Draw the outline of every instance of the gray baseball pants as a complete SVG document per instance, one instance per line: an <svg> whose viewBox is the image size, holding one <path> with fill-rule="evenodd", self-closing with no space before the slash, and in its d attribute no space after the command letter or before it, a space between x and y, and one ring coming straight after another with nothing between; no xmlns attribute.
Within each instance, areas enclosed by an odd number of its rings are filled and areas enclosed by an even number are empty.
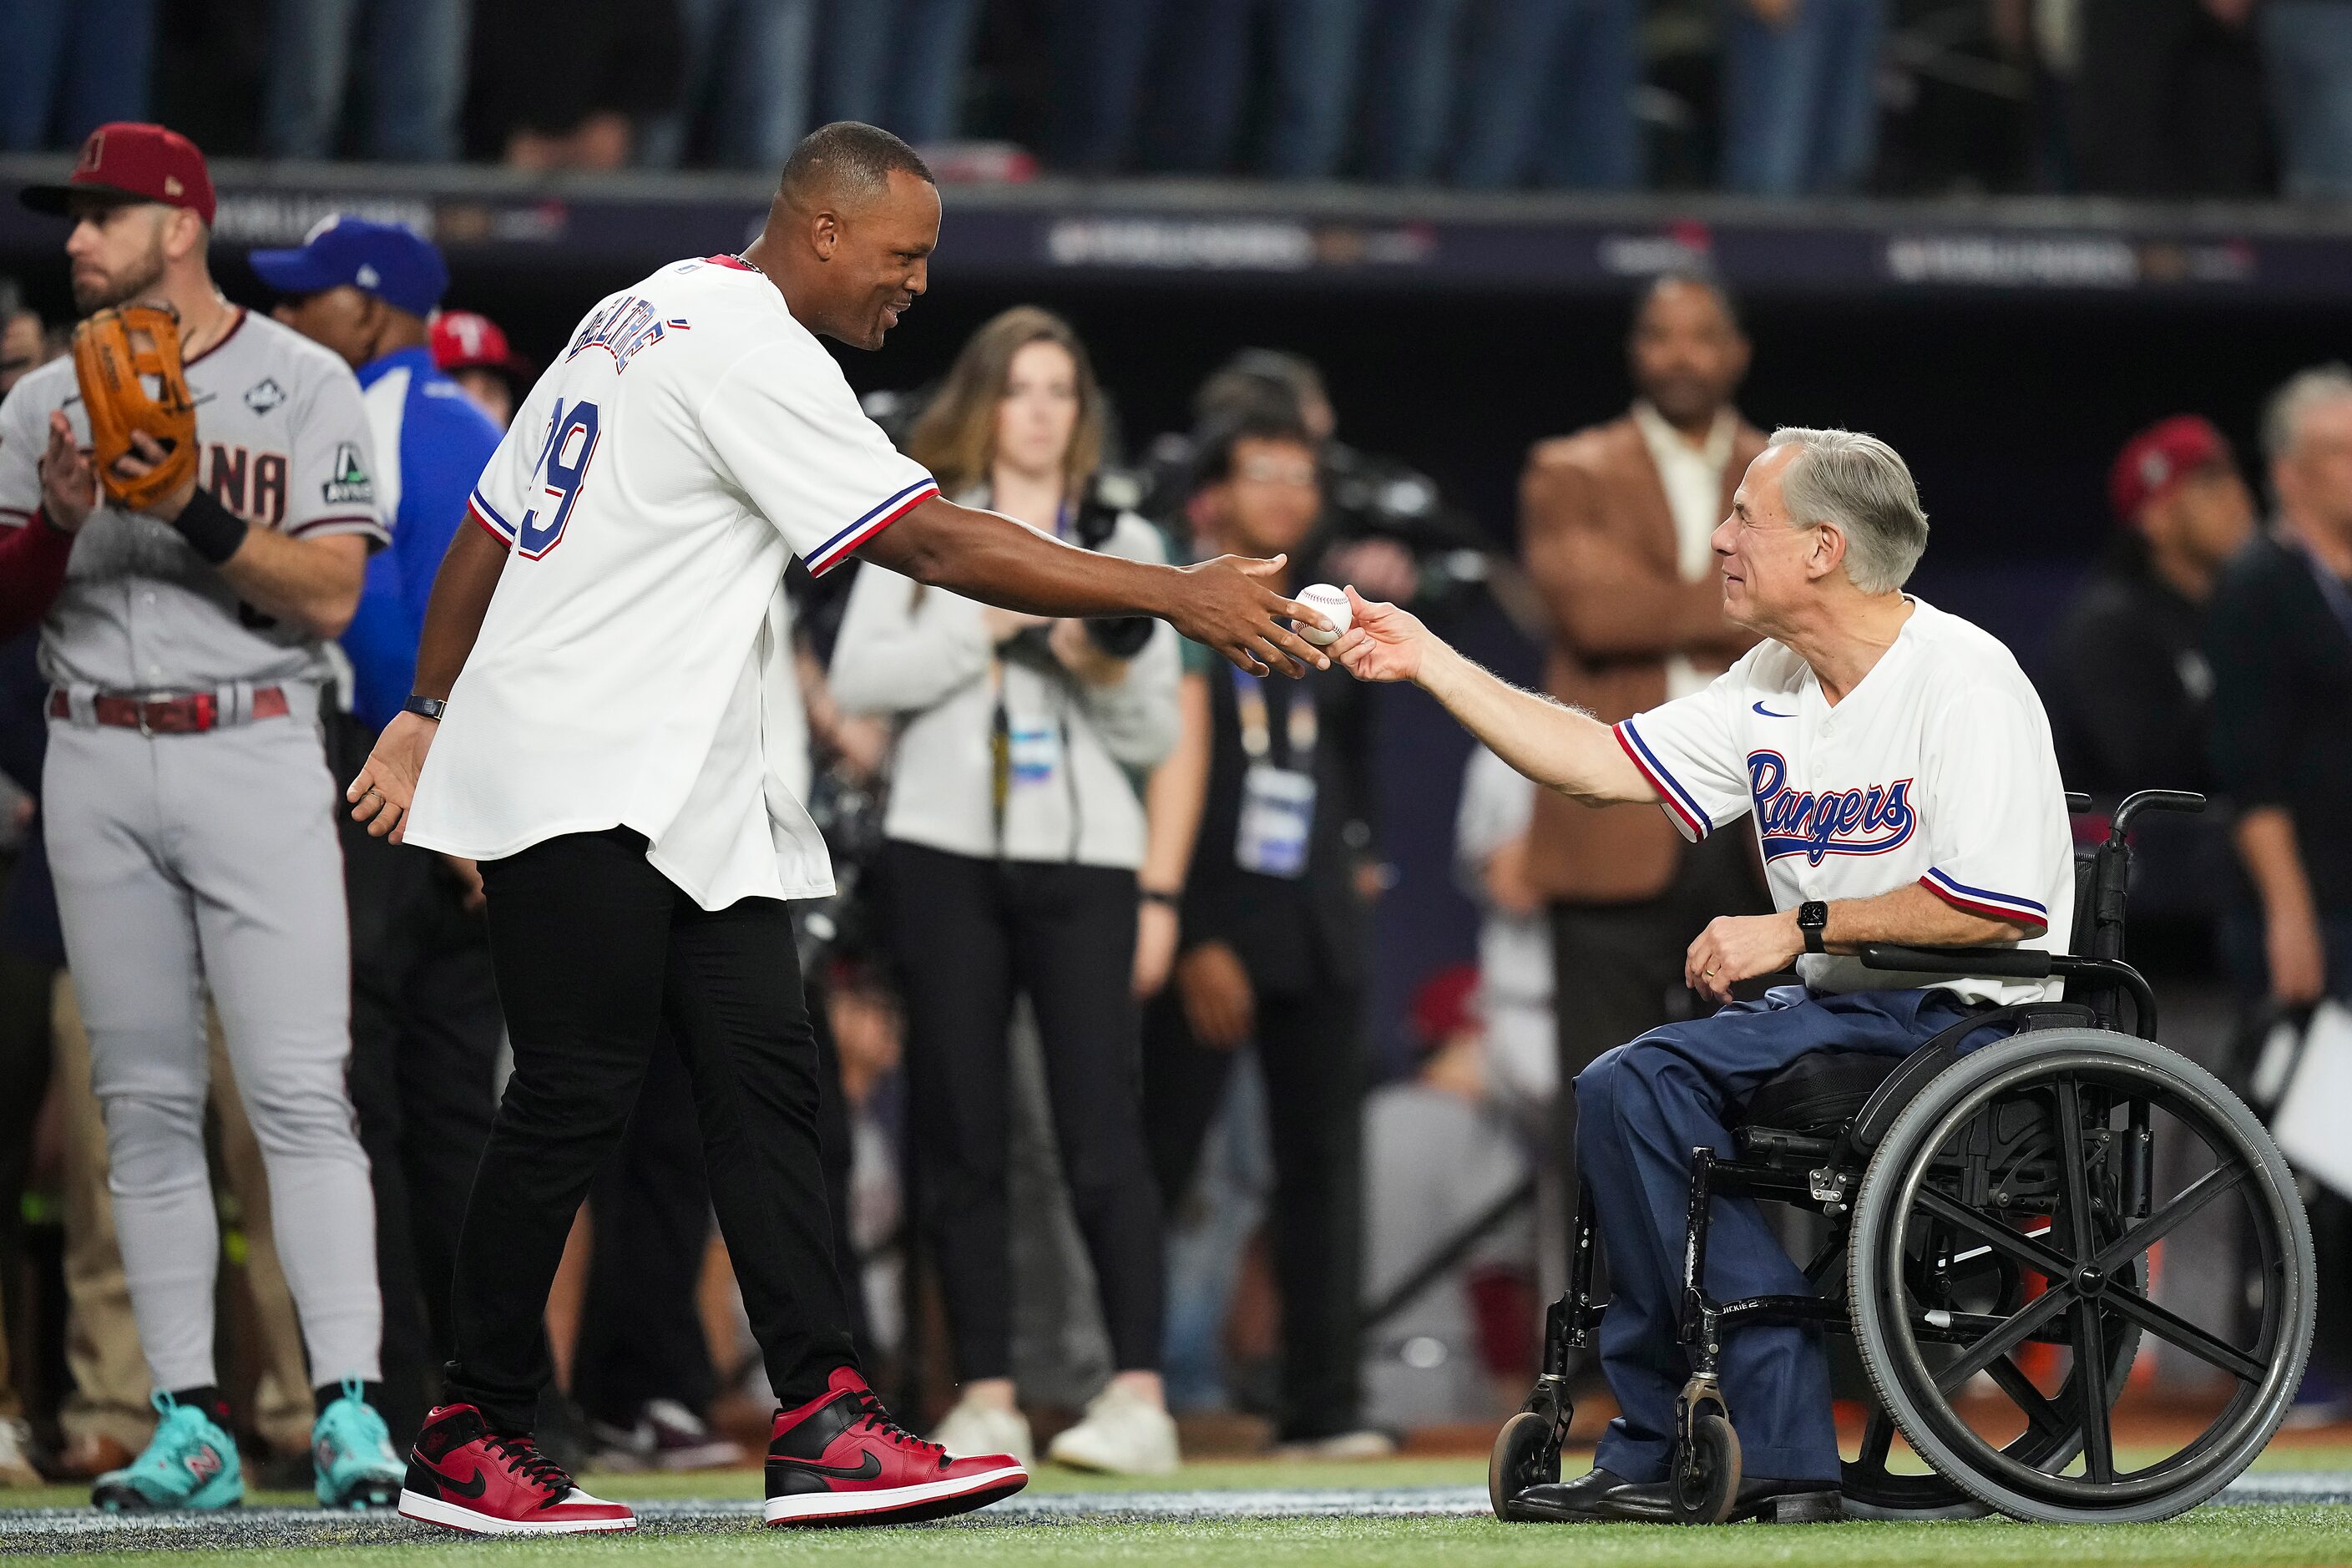
<svg viewBox="0 0 2352 1568"><path fill-rule="evenodd" d="M301 1321L313 1383L377 1378L381 1318L368 1163L358 1141L344 1078L350 1049L349 926L333 812L338 795L323 758L314 688L287 683L291 713L192 734L150 735L71 718L52 718L44 780L46 831L73 984L90 1040L93 1087L104 1113L118 1234L139 1331L156 1387L174 1390L215 1384L214 1307L219 1238L203 1138L208 1070L201 992L208 987L218 1012L240 1094L265 1159L278 1250Z"/></svg>

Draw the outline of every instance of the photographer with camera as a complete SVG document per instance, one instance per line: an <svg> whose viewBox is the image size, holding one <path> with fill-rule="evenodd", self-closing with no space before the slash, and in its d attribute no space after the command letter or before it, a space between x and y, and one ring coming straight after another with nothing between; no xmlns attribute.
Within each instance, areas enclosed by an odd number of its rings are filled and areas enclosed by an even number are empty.
<svg viewBox="0 0 2352 1568"><path fill-rule="evenodd" d="M1339 418L1319 368L1302 355L1280 350L1250 347L1238 353L1202 382L1192 398L1193 433L1166 433L1151 444L1140 475L1148 498L1141 509L1181 542L1191 539L1200 523L1188 514L1197 500L1202 433L1264 420L1297 424L1317 445L1321 502L1313 530L1295 558L1319 561L1323 577L1438 616L1512 567L1472 517L1447 504L1433 479L1400 459L1370 454L1335 439Z"/></svg>
<svg viewBox="0 0 2352 1568"><path fill-rule="evenodd" d="M1010 1452L1026 1462L1033 1447L1010 1380L1013 1296L1007 1195L1009 1028L1015 994L1028 995L1038 1024L1057 1142L1076 1221L1092 1263L1118 1371L1078 1425L1055 1438L1048 1456L1062 1464L1123 1474L1174 1469L1178 1439L1160 1389L1161 1224L1139 1119L1139 1009L1130 989L1146 822L1132 777L1161 760L1177 738L1179 652L1173 629L1150 619L1053 620L1005 612L868 565L857 576L834 654L830 685L842 708L898 719L881 866L887 939L896 952L906 1011L919 1213L940 1268L961 1397L934 1437L958 1451ZM1158 531L1092 498L1103 430L1103 404L1081 342L1059 317L1025 306L1002 313L977 331L908 437L907 449L960 503L992 509L1087 548L1150 562L1164 558Z"/></svg>

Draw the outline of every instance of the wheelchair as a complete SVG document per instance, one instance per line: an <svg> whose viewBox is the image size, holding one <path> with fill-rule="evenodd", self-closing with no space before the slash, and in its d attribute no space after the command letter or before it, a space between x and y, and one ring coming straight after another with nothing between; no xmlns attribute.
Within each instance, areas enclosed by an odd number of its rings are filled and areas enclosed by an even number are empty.
<svg viewBox="0 0 2352 1568"><path fill-rule="evenodd" d="M2044 1522L2139 1522L2170 1518L2213 1496L2248 1467L2280 1426L2297 1390L2314 1331L2313 1243L2291 1171L2257 1118L2212 1073L2156 1043L2157 1006L2147 983L2123 957L2129 826L2144 811L2201 811L2200 795L2147 790L2121 803L2102 842L2076 855L2077 900L2071 954L2010 949L1866 947L1864 965L1890 972L2064 979L2066 1000L1981 1010L1901 1058L1828 1050L1806 1056L1759 1088L1729 1118L1734 1149L1693 1149L1678 1339L1688 1367L1668 1469L1675 1521L1718 1523L1730 1514L1742 1479L1739 1444L1717 1373L1724 1336L1754 1323L1808 1324L1851 1335L1874 1395L1856 1458L1843 1461L1842 1491L1848 1517L1951 1518L1999 1513ZM1593 1225L1589 1200L1579 1199L1567 1293L1547 1310L1540 1378L1491 1450L1489 1496L1499 1518L1529 1486L1557 1480L1572 1407L1567 1380L1607 1308L1593 1299ZM1715 1301L1705 1289L1710 1199L1737 1192L1799 1205L1826 1217L1828 1237L1803 1272L1817 1294ZM2111 1414L2142 1343L2150 1337L2229 1380L2223 1404L2201 1429L2149 1463L2118 1455ZM2189 1220L2228 1204L2242 1211L2247 1253L2196 1265L2248 1270L2245 1308L2230 1325L2193 1321L2150 1298L2151 1249ZM1991 1024L2012 1032L1963 1056L1960 1042ZM1931 1473L1890 1465L1897 1433ZM2183 1183L2158 1183L2158 1139Z"/></svg>

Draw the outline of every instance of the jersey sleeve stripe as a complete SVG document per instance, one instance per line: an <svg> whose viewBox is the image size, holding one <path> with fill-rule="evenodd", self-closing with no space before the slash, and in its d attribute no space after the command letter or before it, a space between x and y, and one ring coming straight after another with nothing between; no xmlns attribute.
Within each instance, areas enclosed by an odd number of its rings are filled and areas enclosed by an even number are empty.
<svg viewBox="0 0 2352 1568"><path fill-rule="evenodd" d="M1699 809L1696 801L1657 762L1628 720L1612 729L1622 749L1659 795L1663 803L1682 827L1685 837L1696 843L1711 834L1713 825L1705 812Z"/></svg>
<svg viewBox="0 0 2352 1568"><path fill-rule="evenodd" d="M2006 921L2039 930L2048 927L2047 907L2037 901L2019 896L1998 893L1960 884L1937 868L1932 867L1919 879L1922 885L1957 908L1989 918Z"/></svg>
<svg viewBox="0 0 2352 1568"><path fill-rule="evenodd" d="M822 575L859 546L939 491L937 482L929 476L883 501L829 540L805 560L812 575Z"/></svg>
<svg viewBox="0 0 2352 1568"><path fill-rule="evenodd" d="M512 544L517 532L476 489L468 497L468 510L478 522L503 542Z"/></svg>
<svg viewBox="0 0 2352 1568"><path fill-rule="evenodd" d="M22 526L30 522L35 514L28 510L8 507L0 507L0 526Z"/></svg>

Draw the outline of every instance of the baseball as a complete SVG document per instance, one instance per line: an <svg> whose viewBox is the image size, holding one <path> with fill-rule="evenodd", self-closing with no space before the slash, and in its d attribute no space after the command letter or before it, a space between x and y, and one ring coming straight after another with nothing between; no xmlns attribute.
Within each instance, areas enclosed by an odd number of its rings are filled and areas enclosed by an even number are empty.
<svg viewBox="0 0 2352 1568"><path fill-rule="evenodd" d="M1294 626L1298 634L1311 644L1319 647L1328 646L1351 626L1352 616L1349 600L1343 589L1324 584L1309 585L1293 597L1297 603L1313 610L1329 623L1333 629L1327 631L1306 620L1294 621Z"/></svg>

